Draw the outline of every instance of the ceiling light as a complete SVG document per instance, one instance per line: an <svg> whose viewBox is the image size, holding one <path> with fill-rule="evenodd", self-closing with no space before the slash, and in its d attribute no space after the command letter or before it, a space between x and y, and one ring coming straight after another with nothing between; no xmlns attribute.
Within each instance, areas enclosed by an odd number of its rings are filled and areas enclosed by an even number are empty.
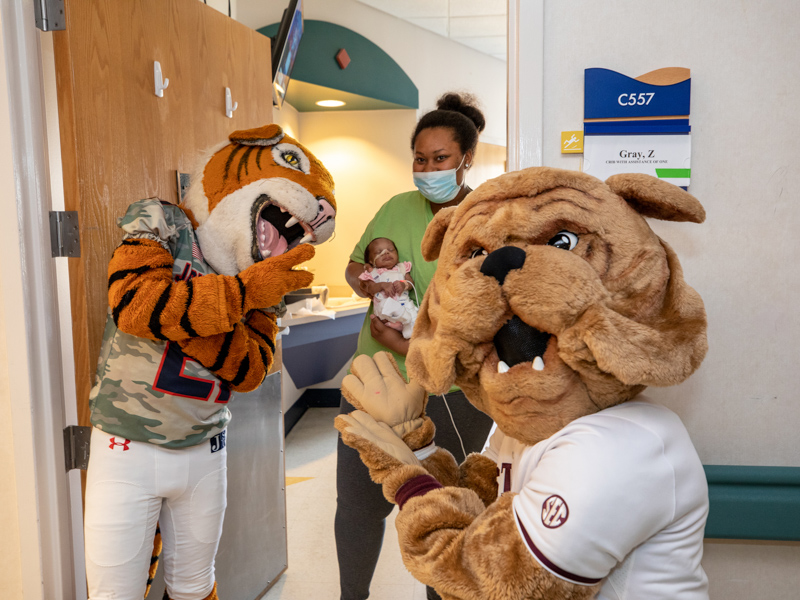
<svg viewBox="0 0 800 600"><path fill-rule="evenodd" d="M337 100L321 100L316 102L317 105L324 107L337 107L344 106L345 102Z"/></svg>

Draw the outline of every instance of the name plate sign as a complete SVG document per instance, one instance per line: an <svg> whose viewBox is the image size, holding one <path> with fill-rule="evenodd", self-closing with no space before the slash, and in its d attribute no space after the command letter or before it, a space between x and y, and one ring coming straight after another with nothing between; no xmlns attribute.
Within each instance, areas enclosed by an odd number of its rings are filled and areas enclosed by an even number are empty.
<svg viewBox="0 0 800 600"><path fill-rule="evenodd" d="M585 69L584 108L584 119L626 119L682 116L689 120L691 81L689 69L671 68L663 69L634 78L607 69L597 68Z"/></svg>
<svg viewBox="0 0 800 600"><path fill-rule="evenodd" d="M634 78L606 69L594 68L585 70L584 145L584 171L602 179L617 173L647 173L685 188L690 183L691 134L689 115L691 82L689 70L684 68L665 68Z"/></svg>

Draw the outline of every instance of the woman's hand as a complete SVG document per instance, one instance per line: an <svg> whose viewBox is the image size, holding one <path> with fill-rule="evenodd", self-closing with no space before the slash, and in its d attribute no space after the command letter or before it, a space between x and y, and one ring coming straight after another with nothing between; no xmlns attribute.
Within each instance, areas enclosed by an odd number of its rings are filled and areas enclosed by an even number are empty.
<svg viewBox="0 0 800 600"><path fill-rule="evenodd" d="M362 281L361 290L368 298L374 299L374 296L382 292L387 297L394 296L392 283L382 282Z"/></svg>
<svg viewBox="0 0 800 600"><path fill-rule="evenodd" d="M395 296L394 288L393 283L387 282L376 283L373 284L372 290L375 292L371 295L374 296L381 292L387 297L391 297Z"/></svg>
<svg viewBox="0 0 800 600"><path fill-rule="evenodd" d="M378 342L389 349L403 356L407 355L409 344L409 340L405 339L400 331L387 326L384 321L373 314L370 317L370 331L373 338Z"/></svg>
<svg viewBox="0 0 800 600"><path fill-rule="evenodd" d="M359 276L367 269L367 265L353 261L351 261L348 266L345 272L345 277L347 282L356 294L361 297L367 297L372 298L372 295L369 294L366 289L372 282L359 279Z"/></svg>
<svg viewBox="0 0 800 600"><path fill-rule="evenodd" d="M406 281L396 281L392 283L392 296L398 296L402 294L402 293L406 291Z"/></svg>
<svg viewBox="0 0 800 600"><path fill-rule="evenodd" d="M362 296L367 297L371 299L374 297L374 293L371 292L371 289L374 284L374 282L367 280L361 280L359 284L359 289Z"/></svg>

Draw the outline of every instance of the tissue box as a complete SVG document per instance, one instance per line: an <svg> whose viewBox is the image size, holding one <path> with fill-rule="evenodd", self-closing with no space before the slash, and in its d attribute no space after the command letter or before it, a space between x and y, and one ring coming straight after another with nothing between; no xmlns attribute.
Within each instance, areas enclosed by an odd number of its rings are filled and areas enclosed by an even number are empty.
<svg viewBox="0 0 800 600"><path fill-rule="evenodd" d="M314 293L313 288L301 288L289 293L284 296L284 301L287 305L304 300L309 299L319 298L320 294L318 293L320 292Z"/></svg>
<svg viewBox="0 0 800 600"><path fill-rule="evenodd" d="M310 288L302 288L294 291L284 296L284 301L287 305L304 300L314 299L319 298L322 303L325 304L328 297L328 287L323 285L324 286L314 286Z"/></svg>

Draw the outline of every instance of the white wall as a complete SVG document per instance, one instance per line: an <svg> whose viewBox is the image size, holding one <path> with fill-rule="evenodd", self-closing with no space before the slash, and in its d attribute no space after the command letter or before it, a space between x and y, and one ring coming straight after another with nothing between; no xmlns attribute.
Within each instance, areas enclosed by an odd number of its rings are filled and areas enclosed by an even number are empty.
<svg viewBox="0 0 800 600"><path fill-rule="evenodd" d="M800 89L797 67L800 62L800 14L796 0L756 2L722 0L657 2L637 0L545 0L544 59L543 163L577 170L580 158L559 154L560 131L582 129L584 68L605 67L634 77L661 67L680 66L692 69L692 182L689 189L704 205L709 215L704 225L653 222L652 227L678 251L688 280L703 296L708 314L710 351L699 371L685 385L649 392L679 413L689 429L704 464L800 466L800 407L798 393L800 358L800 319L797 314L800 281L798 229L800 225L800 112L797 107ZM800 587L800 544L707 542L704 564L709 575L712 599L795 598Z"/></svg>
<svg viewBox="0 0 800 600"><path fill-rule="evenodd" d="M5 550L4 559L0 561L0 577L4 594L10 598L22 598L22 581L21 560L15 461L16 461L13 429L11 420L3 418L0 422L0 456L0 523ZM0 414L9 415L12 409L10 377L7 352L8 340L6 323L8 319L5 309L4 302L0 302ZM11 160L3 147L0 151L0 170L6 171ZM5 138L9 132L3 129L4 124L0 124L0 138ZM0 279L0 300L3 296L3 275ZM4 147L7 137L3 142Z"/></svg>
<svg viewBox="0 0 800 600"><path fill-rule="evenodd" d="M413 189L411 165L412 155L407 141L416 122L416 110L317 112L300 113L287 103L274 112L274 120L283 127L284 131L308 147L326 166L334 176L338 211L335 237L318 248L316 256L305 265L315 276L314 285L328 285L331 297L349 297L353 292L345 281L344 272L353 248L377 210L393 195ZM504 171L506 148L480 143L473 166L468 175L468 182L473 186ZM284 410L288 410L306 390L296 388L288 371L284 368L282 384ZM334 379L310 387L338 388L349 367L349 362Z"/></svg>
<svg viewBox="0 0 800 600"><path fill-rule="evenodd" d="M413 189L411 170L411 153L407 142L416 121L415 110L388 110L381 111L309 112L300 114L301 141L322 161L334 176L337 202L337 224L335 237L320 247L315 258L308 262L308 269L315 273L315 284L329 284L333 296L348 296L352 293L343 276L353 248L377 210L393 195Z"/></svg>
<svg viewBox="0 0 800 600"><path fill-rule="evenodd" d="M284 102L281 108L273 107L273 121L282 127L284 133L294 138L302 143L302 138L300 132L300 113L292 106L288 102Z"/></svg>
<svg viewBox="0 0 800 600"><path fill-rule="evenodd" d="M16 195L4 47L0 29L0 195L3 199L5 217L0 223L0 299L0 413L3 417L0 421L0 530L4 547L3 558L0 562L0 588L4 598L41 597L39 556L33 456L30 437L30 401L27 383L27 363L24 320L18 317L24 310L22 291L19 239L15 206ZM38 564L24 564L23 557Z"/></svg>
<svg viewBox="0 0 800 600"><path fill-rule="evenodd" d="M375 43L397 62L418 88L420 111L426 112L434 108L436 99L443 93L452 90L460 90L474 93L482 103L487 119L487 127L481 137L482 142L505 145L506 136L506 63L353 0L304 0L304 17L308 19L326 21L351 29ZM261 1L239 0L237 7L237 20L255 29L279 21L288 0Z"/></svg>
<svg viewBox="0 0 800 600"><path fill-rule="evenodd" d="M690 429L704 463L800 466L797 436L800 426L797 385L800 360L800 322L795 309L800 292L800 270L795 266L800 249L800 166L796 160L800 150L800 113L797 109L800 81L795 66L800 64L800 46L797 35L800 17L795 0L774 0L766 3L682 0L661 4L633 0L599 3L588 0L547 2L545 12L545 56L544 163L576 169L578 159L558 154L560 130L581 129L583 104L583 68L603 67L634 76L665 66L690 67L692 74L692 182L689 190L704 204L708 215L705 225L653 223L654 229L676 248L690 283L703 295L708 313L710 351L701 369L683 386L659 391L658 396L678 409ZM581 40L581 44L564 44L567 36Z"/></svg>
<svg viewBox="0 0 800 600"><path fill-rule="evenodd" d="M287 132L309 148L326 166L334 176L338 211L335 237L319 248L316 256L307 265L309 270L315 273L315 285L329 285L331 296L348 296L352 293L344 277L344 271L354 246L377 211L387 200L396 194L414 189L411 166L412 154L409 147L409 138L416 122L416 110L407 110L299 112L285 102L281 111L275 111L274 120ZM480 142L472 169L468 172L467 181L473 187L505 171L505 148Z"/></svg>
<svg viewBox="0 0 800 600"><path fill-rule="evenodd" d="M226 15L228 15L230 8L230 15L233 19L237 19L238 13L238 5L240 0L205 0L205 3Z"/></svg>

